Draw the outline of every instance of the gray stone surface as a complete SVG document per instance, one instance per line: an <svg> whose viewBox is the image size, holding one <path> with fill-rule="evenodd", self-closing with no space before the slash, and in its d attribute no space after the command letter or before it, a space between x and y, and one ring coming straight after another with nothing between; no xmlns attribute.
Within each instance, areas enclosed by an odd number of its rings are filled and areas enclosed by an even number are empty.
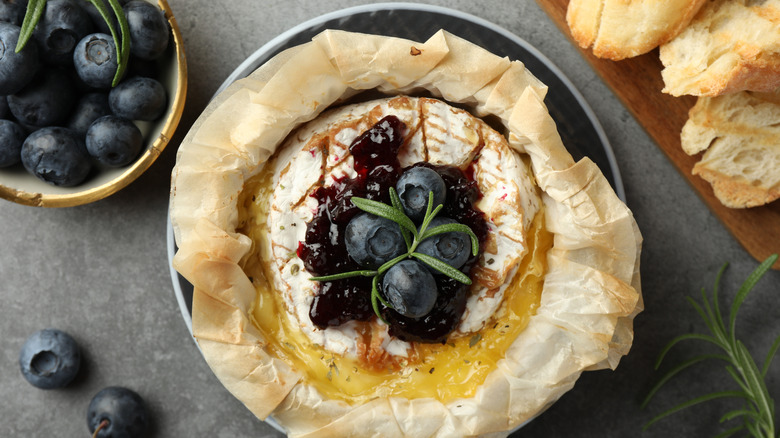
<svg viewBox="0 0 780 438"><path fill-rule="evenodd" d="M123 385L135 389L148 401L154 417L154 437L258 437L278 435L269 426L253 417L214 377L189 336L175 300L168 271L165 241L169 178L178 143L219 85L242 60L278 34L303 21L334 10L369 2L340 0L326 2L295 0L169 0L184 36L189 68L189 94L179 132L153 167L133 184L107 199L85 206L62 209L41 209L0 202L0 437L87 437L86 409L92 395L107 385ZM684 297L697 296L701 287L710 287L719 268L727 260L731 264L723 280L724 301L730 300L740 282L757 264L711 213L636 122L543 12L531 0L427 1L482 17L524 38L553 60L581 91L601 121L612 144L623 176L628 200L645 238L642 271L646 311L637 318L635 346L616 371L587 372L559 402L516 434L520 437L712 436L719 430L718 417L737 403L715 403L688 410L641 432L641 426L658 412L687 398L717 388L736 388L719 363L704 364L669 384L645 411L638 404L657 376L652 365L661 347L676 335L705 329ZM41 391L27 384L18 369L18 352L27 336L43 327L56 327L71 333L84 349L84 368L73 385L63 390ZM770 272L744 305L737 327L749 348L762 358L780 329L774 294L779 292L780 272ZM670 360L679 361L705 348L692 343L672 353ZM770 388L777 389L778 365L769 373Z"/></svg>

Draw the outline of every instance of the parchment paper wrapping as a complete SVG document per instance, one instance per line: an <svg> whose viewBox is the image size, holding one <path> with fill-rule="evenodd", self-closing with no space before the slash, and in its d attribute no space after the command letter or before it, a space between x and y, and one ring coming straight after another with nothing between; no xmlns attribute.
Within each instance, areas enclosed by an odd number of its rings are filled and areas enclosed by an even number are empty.
<svg viewBox="0 0 780 438"><path fill-rule="evenodd" d="M539 413L572 387L582 371L616 366L628 351L633 339L632 319L642 310L639 269L641 237L630 210L619 200L595 164L586 158L576 164L563 145L543 100L547 89L518 62L511 62L441 30L424 43L393 38L326 30L308 43L279 54L248 77L236 82L211 102L189 132L178 151L171 192L171 215L179 250L174 259L175 267L194 285L193 331L209 364L222 383L259 418L271 415L294 436L408 436L413 437L504 436L513 428ZM323 398L316 390L300 381L300 375L287 364L265 353L263 335L249 322L248 313L256 291L238 264L252 246L249 238L236 232L238 212L236 201L243 186L294 127L314 118L331 104L371 88L394 95L425 90L445 100L467 106L478 116L495 115L504 125L511 147L529 157L546 206L546 227L554 233L554 246L547 255L549 266L538 311L473 397L444 403L431 399L379 398L358 406Z"/></svg>

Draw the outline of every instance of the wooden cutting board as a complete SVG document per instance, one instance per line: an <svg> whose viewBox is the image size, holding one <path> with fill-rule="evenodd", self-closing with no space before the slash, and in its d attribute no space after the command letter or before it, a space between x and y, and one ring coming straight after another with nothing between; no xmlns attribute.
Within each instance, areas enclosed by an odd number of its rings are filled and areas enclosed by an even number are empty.
<svg viewBox="0 0 780 438"><path fill-rule="evenodd" d="M694 105L696 98L692 96L675 97L662 93L663 83L660 72L662 68L657 49L641 56L617 62L596 58L589 49L581 49L572 39L565 17L568 0L536 0L542 8L569 38L604 81L615 93L714 213L753 257L760 261L775 253L780 253L780 200L765 206L747 209L731 209L723 206L714 195L710 184L690 172L701 156L689 156L681 150L679 133L687 119L688 110ZM772 267L780 269L780 261Z"/></svg>

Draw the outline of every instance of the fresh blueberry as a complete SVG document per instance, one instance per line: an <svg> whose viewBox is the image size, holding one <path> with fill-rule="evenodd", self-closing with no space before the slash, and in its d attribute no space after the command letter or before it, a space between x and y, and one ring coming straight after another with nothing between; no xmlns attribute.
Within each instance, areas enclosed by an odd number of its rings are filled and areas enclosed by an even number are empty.
<svg viewBox="0 0 780 438"><path fill-rule="evenodd" d="M41 53L41 57L44 62L55 65L68 65L72 63L73 52L77 43L83 38L94 30L90 17L75 0L48 0L44 14L33 32L33 36L37 42Z"/></svg>
<svg viewBox="0 0 780 438"><path fill-rule="evenodd" d="M113 167L120 167L131 163L139 154L143 147L143 136L138 127L130 120L112 115L108 115L100 118L91 124L86 135L86 147L89 154L100 163Z"/></svg>
<svg viewBox="0 0 780 438"><path fill-rule="evenodd" d="M58 125L66 120L77 100L77 95L70 77L66 71L56 68L48 68L41 71L32 82L18 93L8 96L9 109L16 119L22 124L37 127L41 127Z"/></svg>
<svg viewBox="0 0 780 438"><path fill-rule="evenodd" d="M34 41L28 41L23 50L17 53L15 51L20 32L20 27L9 23L0 23L0 95L8 95L18 92L28 84L39 68L38 48Z"/></svg>
<svg viewBox="0 0 780 438"><path fill-rule="evenodd" d="M27 135L24 129L18 124L12 121L2 119L0 122L0 167L7 167L21 162L21 151L22 145Z"/></svg>
<svg viewBox="0 0 780 438"><path fill-rule="evenodd" d="M46 127L38 130L29 135L23 144L21 154L22 162L27 171L44 181L57 186L74 186L84 181L91 170L91 164L82 139L72 131L66 128L56 127Z"/></svg>
<svg viewBox="0 0 780 438"><path fill-rule="evenodd" d="M110 88L117 69L118 58L113 39L110 35L99 33L95 33L86 36L77 44L73 54L73 64L78 75L85 84L91 87L101 89L106 89Z"/></svg>
<svg viewBox="0 0 780 438"><path fill-rule="evenodd" d="M5 119L9 119L9 117L11 117L6 96L0 96L0 118Z"/></svg>
<svg viewBox="0 0 780 438"><path fill-rule="evenodd" d="M377 268L386 262L405 253L406 247L399 225L390 220L367 213L360 213L348 222L345 232L345 243L348 253L357 264L369 268Z"/></svg>
<svg viewBox="0 0 780 438"><path fill-rule="evenodd" d="M88 128L94 121L103 116L112 114L108 102L108 94L96 92L83 95L77 103L66 125L67 128L71 129L80 135L86 135Z"/></svg>
<svg viewBox="0 0 780 438"><path fill-rule="evenodd" d="M413 167L402 174L396 185L397 191L406 215L416 222L420 222L424 217L427 208L429 197L429 193L433 190L434 196L434 200L432 208L444 203L446 199L446 186L443 180L435 170L425 167Z"/></svg>
<svg viewBox="0 0 780 438"><path fill-rule="evenodd" d="M64 387L73 380L79 370L81 357L78 346L73 338L67 334L57 329L43 329L31 335L24 344L20 352L19 363L22 374L29 383L41 389L54 389Z"/></svg>
<svg viewBox="0 0 780 438"><path fill-rule="evenodd" d="M382 280L382 290L388 302L397 313L410 318L420 318L426 315L434 308L438 295L437 287L434 277L424 265L414 260L404 260L392 266L385 274Z"/></svg>
<svg viewBox="0 0 780 438"><path fill-rule="evenodd" d="M127 19L129 29L131 44L131 53L139 58L149 60L159 58L168 47L169 39L169 33L168 24L162 11L154 5L148 2L140 0L129 1L123 8Z"/></svg>
<svg viewBox="0 0 780 438"><path fill-rule="evenodd" d="M5 22L14 24L18 26L21 26L25 15L28 2L27 0L0 0L0 22Z"/></svg>
<svg viewBox="0 0 780 438"><path fill-rule="evenodd" d="M111 90L109 94L109 102L112 112L116 115L132 120L140 120L151 121L157 119L165 110L167 98L164 87L156 79L141 77L134 77L123 81Z"/></svg>
<svg viewBox="0 0 780 438"><path fill-rule="evenodd" d="M436 258L458 269L465 264L471 254L471 241L468 234L460 232L448 232L435 235L424 240L418 245L416 251ZM431 222L427 228L430 229L442 225L458 223L456 221L448 218L436 216Z"/></svg>
<svg viewBox="0 0 780 438"><path fill-rule="evenodd" d="M150 417L143 399L134 391L124 387L107 387L98 392L92 399L87 409L87 425L90 433L96 438L146 438L149 433Z"/></svg>

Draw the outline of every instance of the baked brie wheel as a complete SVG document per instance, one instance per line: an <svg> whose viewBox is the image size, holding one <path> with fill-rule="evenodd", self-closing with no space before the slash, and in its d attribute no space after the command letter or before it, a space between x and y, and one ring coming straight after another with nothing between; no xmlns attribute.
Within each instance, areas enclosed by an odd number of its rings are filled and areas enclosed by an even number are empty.
<svg viewBox="0 0 780 438"><path fill-rule="evenodd" d="M365 436L370 433L402 437L503 436L541 412L573 386L581 371L615 367L633 342L632 320L642 309L639 273L640 234L631 213L615 194L597 167L587 158L575 163L564 147L543 102L546 88L519 63L503 59L442 30L424 42L327 30L309 42L279 54L248 77L236 82L212 101L181 144L172 178L171 215L178 247L173 266L193 284L193 332L209 365L223 384L259 418L273 417L291 436ZM484 221L478 252L462 269L472 283L464 291L460 312L444 335L425 340L398 328L391 306L359 317L341 317L341 306L349 311L352 295L374 291L346 290L332 299L330 308L315 308L336 289L312 278L313 265L302 253L312 235L340 242L344 231L334 222L323 228L312 225L323 210L322 191L340 193L361 174L353 145L389 118L400 123L396 168L426 167L453 173L480 193L470 199ZM338 312L321 320L316 317L335 308ZM324 263L342 263L332 255ZM389 97L367 99L378 92Z"/></svg>

